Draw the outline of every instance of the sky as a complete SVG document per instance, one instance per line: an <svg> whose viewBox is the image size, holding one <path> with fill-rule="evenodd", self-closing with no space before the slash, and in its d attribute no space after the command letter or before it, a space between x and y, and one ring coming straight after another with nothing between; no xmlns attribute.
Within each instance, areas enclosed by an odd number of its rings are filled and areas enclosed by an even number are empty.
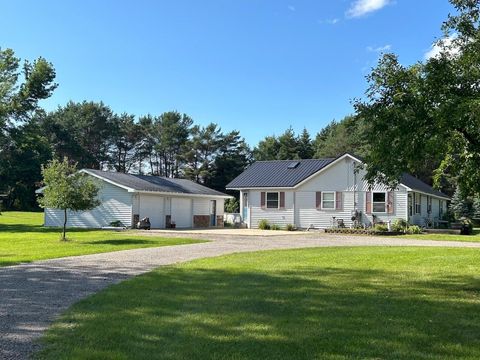
<svg viewBox="0 0 480 360"><path fill-rule="evenodd" d="M13 49L20 59L33 60L41 56L52 62L56 70L58 87L52 97L41 102L41 106L50 111L70 101L102 101L118 113L126 112L139 116L147 114L158 115L166 111L175 110L189 115L199 124L218 123L224 131L239 130L252 147L267 135L279 135L291 126L297 134L305 127L313 136L328 123L353 113L352 100L362 97L367 86L365 77L384 51L397 53L404 65L412 64L434 53L432 43L442 35L441 24L453 9L447 0L171 0L54 0L0 0L0 47Z"/></svg>

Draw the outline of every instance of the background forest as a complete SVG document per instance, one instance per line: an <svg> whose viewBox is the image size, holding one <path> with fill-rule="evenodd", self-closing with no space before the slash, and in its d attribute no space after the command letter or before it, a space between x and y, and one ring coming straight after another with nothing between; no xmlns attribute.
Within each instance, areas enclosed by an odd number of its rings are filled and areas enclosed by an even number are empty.
<svg viewBox="0 0 480 360"><path fill-rule="evenodd" d="M370 182L379 181L392 187L396 186L403 172L408 172L452 196L455 213L471 217L473 212L480 214L480 41L480 4L475 0L451 0L454 10L442 25L444 36L435 43L437 55L411 65L404 65L394 53L381 54L377 64L366 77L367 87L364 98L354 100L355 114L317 129L305 129L297 135L292 128L276 130L277 135L268 135L251 149L238 130L226 132L217 124L198 125L189 115L176 111L152 115L116 114L103 102L70 102L51 112L42 109L38 102L51 96L56 87L54 65L41 57L32 62L19 60L11 49L0 49L0 190L5 208L23 210L37 209L34 191L41 180L41 165L51 159L67 157L80 168L90 168L151 175L186 178L224 192L225 185L245 169L252 161L334 157L349 152L365 160L366 180Z"/></svg>

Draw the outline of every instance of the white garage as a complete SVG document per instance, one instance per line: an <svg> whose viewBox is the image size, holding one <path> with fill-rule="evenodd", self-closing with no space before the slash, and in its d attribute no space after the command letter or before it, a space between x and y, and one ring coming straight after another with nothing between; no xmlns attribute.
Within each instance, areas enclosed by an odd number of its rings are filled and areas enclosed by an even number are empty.
<svg viewBox="0 0 480 360"><path fill-rule="evenodd" d="M172 198L171 207L171 217L172 223L175 223L177 228L187 228L192 227L193 215L193 200L186 198Z"/></svg>
<svg viewBox="0 0 480 360"><path fill-rule="evenodd" d="M99 196L100 205L93 210L78 212L68 212L67 217L67 227L98 228L109 226L113 223L118 221L127 227L134 227L138 220L147 217L149 217L152 228L166 228L223 227L224 200L232 197L223 193L185 179L176 179L152 176L127 174L87 169L81 171L88 176L92 176L100 186ZM64 219L63 210L46 208L44 222L45 226L62 226ZM41 194L42 189L36 191Z"/></svg>

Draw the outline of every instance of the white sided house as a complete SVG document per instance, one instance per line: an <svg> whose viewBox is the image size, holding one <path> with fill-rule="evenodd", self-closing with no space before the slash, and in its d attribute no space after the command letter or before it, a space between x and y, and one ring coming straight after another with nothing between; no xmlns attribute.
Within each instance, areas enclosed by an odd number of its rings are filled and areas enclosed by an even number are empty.
<svg viewBox="0 0 480 360"><path fill-rule="evenodd" d="M427 221L434 223L440 219L445 211L449 197L410 175L405 174L397 188L393 191L380 184L370 186L364 179L365 172L361 169L362 161L349 154L345 154L337 158L282 161L257 161L226 186L228 190L240 190L240 204L242 220L249 228L257 228L260 220L264 219L273 224L283 226L291 224L299 228L312 228L323 229L338 225L342 220L346 227L351 227L356 220L363 225L370 225L375 221L386 222L401 218L412 224L425 225Z"/></svg>
<svg viewBox="0 0 480 360"><path fill-rule="evenodd" d="M224 200L232 197L222 193L185 179L176 179L161 177L108 172L98 170L84 169L82 172L93 178L100 188L99 195L100 205L92 210L67 213L67 226L85 228L100 228L109 226L113 222L120 221L125 227L132 227L140 218L149 217L152 228L171 228L173 223L178 228L207 227L223 227ZM64 216L62 210L46 208L44 222L45 226L63 226Z"/></svg>

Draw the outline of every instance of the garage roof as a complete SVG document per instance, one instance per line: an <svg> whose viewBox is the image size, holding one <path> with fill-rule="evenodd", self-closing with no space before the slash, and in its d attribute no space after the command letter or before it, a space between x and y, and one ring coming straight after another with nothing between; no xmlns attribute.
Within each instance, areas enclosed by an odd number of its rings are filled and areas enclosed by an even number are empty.
<svg viewBox="0 0 480 360"><path fill-rule="evenodd" d="M128 189L129 191L138 192L171 193L212 196L231 197L228 195L223 193L209 188L189 180L143 175L138 175L104 171L91 169L85 169L81 171L114 184Z"/></svg>

